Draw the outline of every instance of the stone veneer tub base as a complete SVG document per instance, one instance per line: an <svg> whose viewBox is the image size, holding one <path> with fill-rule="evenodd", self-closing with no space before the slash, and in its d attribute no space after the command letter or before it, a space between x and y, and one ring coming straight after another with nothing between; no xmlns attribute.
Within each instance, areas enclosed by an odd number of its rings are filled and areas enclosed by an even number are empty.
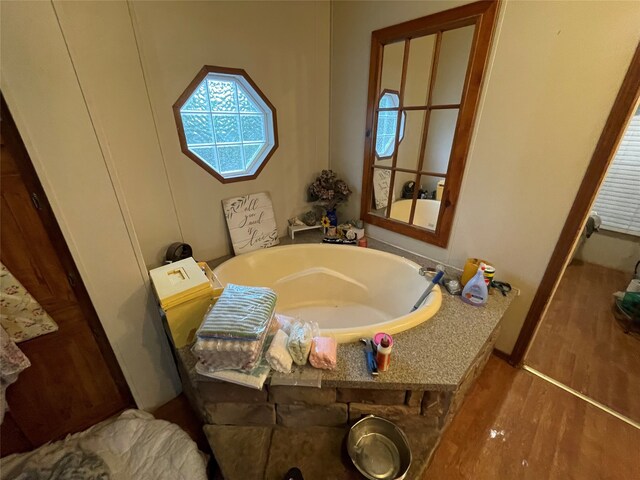
<svg viewBox="0 0 640 480"><path fill-rule="evenodd" d="M407 479L418 479L428 465L444 431L462 403L468 391L482 371L492 351L497 331L489 338L470 366L460 385L454 390L405 390L377 388L341 387L266 386L260 391L228 383L204 380L193 382L186 366L194 360L188 349L181 349L178 356L181 376L186 380L185 393L205 424L204 430L225 480L267 479L280 480L291 466L300 468L306 480L345 479L362 479L345 452L344 441L350 425L365 415L373 414L392 420L400 426L407 436L413 455L413 463Z"/></svg>

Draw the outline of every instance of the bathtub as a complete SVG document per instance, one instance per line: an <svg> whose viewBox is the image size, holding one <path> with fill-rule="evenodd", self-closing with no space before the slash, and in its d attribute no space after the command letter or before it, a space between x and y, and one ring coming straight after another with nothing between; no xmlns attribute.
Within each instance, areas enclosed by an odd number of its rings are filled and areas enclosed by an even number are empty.
<svg viewBox="0 0 640 480"><path fill-rule="evenodd" d="M429 279L419 275L420 265L398 256L376 250L351 246L316 244L305 244L274 247L253 252L232 258L215 269L213 274L223 286L230 283L252 286L266 286L272 288L278 295L276 311L282 314L318 323L323 335L332 335L341 343L353 342L381 331L393 334L404 331L430 319L439 310L442 298L440 287L436 287L419 309L410 313L411 309L429 283Z"/></svg>
<svg viewBox="0 0 640 480"><path fill-rule="evenodd" d="M441 203L439 200L425 199L417 199L416 207L414 217L413 224L431 230L435 230ZM409 221L412 200L406 199L404 200L399 200L393 203L391 208L390 217L391 218L408 223Z"/></svg>

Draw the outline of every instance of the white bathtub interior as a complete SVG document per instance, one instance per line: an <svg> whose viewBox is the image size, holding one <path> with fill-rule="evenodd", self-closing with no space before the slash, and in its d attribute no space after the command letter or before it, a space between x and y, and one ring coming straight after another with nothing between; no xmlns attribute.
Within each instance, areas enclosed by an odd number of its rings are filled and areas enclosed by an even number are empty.
<svg viewBox="0 0 640 480"><path fill-rule="evenodd" d="M441 204L440 200L424 199L417 199L413 222L412 224L431 230L435 231ZM412 200L410 199L402 199L394 202L391 207L390 217L397 220L408 223L409 222Z"/></svg>
<svg viewBox="0 0 640 480"><path fill-rule="evenodd" d="M266 286L272 288L278 296L276 311L279 313L308 321L316 321L324 334L332 334L341 342L358 340L359 336L372 334L384 328L389 333L405 330L431 317L440 306L441 294L438 287L417 312L409 313L412 307L427 286L429 280L418 273L420 268L417 264L392 254L358 247L310 244L274 247L233 258L214 270L214 274L223 286L229 283L256 286Z"/></svg>

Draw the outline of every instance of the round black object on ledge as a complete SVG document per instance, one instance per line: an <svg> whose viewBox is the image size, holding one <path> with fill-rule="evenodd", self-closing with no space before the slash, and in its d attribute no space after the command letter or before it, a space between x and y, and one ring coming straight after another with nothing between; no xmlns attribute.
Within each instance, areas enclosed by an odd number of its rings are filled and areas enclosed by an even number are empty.
<svg viewBox="0 0 640 480"><path fill-rule="evenodd" d="M175 262L192 256L192 247L188 244L179 242L175 242L169 246L166 252L165 258L167 262Z"/></svg>

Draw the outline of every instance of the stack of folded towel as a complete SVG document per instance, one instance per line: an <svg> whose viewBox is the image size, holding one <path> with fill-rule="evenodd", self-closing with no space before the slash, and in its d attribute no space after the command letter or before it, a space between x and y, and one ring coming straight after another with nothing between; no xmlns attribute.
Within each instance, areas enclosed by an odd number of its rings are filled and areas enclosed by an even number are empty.
<svg viewBox="0 0 640 480"><path fill-rule="evenodd" d="M238 369L243 370L251 370L261 358L266 338L273 320L276 301L276 294L268 288L243 286L228 284L217 302L205 316L202 324L196 333L196 341L192 349L193 353L198 357L203 366L210 370Z"/></svg>

